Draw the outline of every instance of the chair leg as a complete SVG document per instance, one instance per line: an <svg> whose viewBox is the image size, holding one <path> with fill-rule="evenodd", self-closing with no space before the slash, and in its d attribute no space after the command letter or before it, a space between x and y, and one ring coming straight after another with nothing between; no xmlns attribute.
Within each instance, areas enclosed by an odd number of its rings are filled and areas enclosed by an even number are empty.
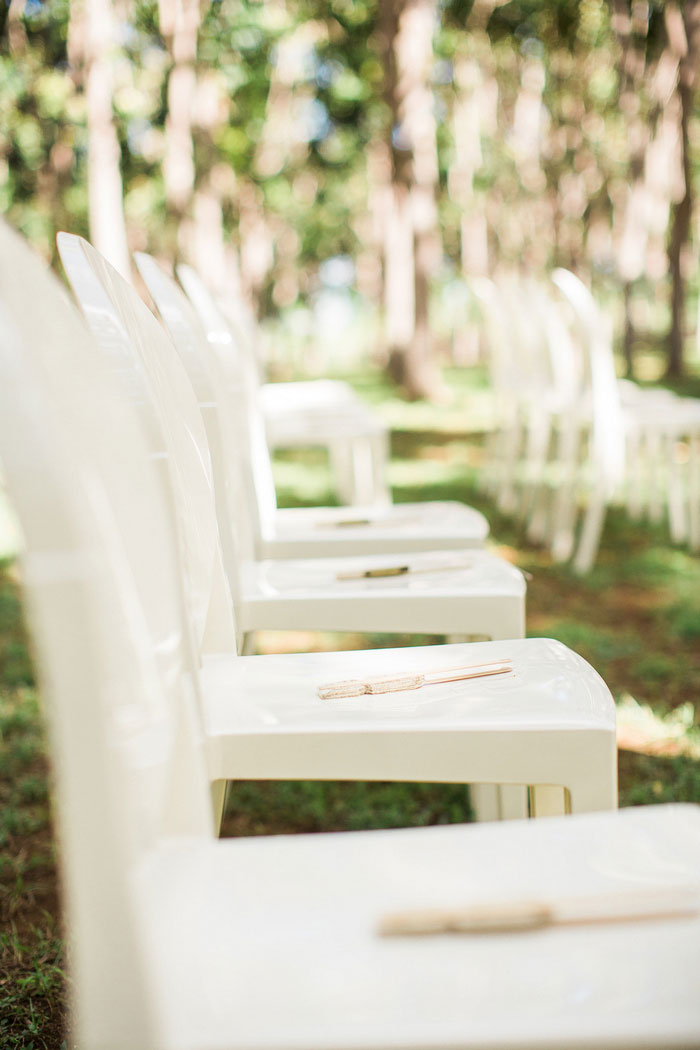
<svg viewBox="0 0 700 1050"><path fill-rule="evenodd" d="M340 503L344 505L352 505L356 503L356 488L354 472L354 459L353 452L347 441L335 441L329 447L329 456L335 489Z"/></svg>
<svg viewBox="0 0 700 1050"><path fill-rule="evenodd" d="M553 559L558 562L563 562L569 559L573 550L577 508L576 482L582 441L582 433L577 425L564 426L560 434L556 456L561 474L556 493L552 505L550 528L550 548Z"/></svg>
<svg viewBox="0 0 700 1050"><path fill-rule="evenodd" d="M668 512L670 533L672 542L679 545L687 542L689 532L685 498L684 471L684 463L682 452L685 446L677 442L670 436L667 440L668 472Z"/></svg>
<svg viewBox="0 0 700 1050"><path fill-rule="evenodd" d="M547 416L529 421L525 453L526 459L526 472L518 510L518 517L524 521L530 521L539 496L544 486L546 464L548 460L551 440L551 419Z"/></svg>
<svg viewBox="0 0 700 1050"><path fill-rule="evenodd" d="M375 461L371 439L357 438L352 441L350 451L352 490L351 504L356 505L366 505L374 502L376 487Z"/></svg>
<svg viewBox="0 0 700 1050"><path fill-rule="evenodd" d="M604 494L600 492L591 493L585 515L581 535L573 564L574 571L579 574L584 574L592 568L597 554L608 501Z"/></svg>
<svg viewBox="0 0 700 1050"><path fill-rule="evenodd" d="M500 813L499 786L495 784L471 784L469 790L472 811L476 822L495 821L500 820Z"/></svg>
<svg viewBox="0 0 700 1050"><path fill-rule="evenodd" d="M696 552L700 549L700 436L694 435L690 441L689 464L688 491L689 515L689 543L691 551Z"/></svg>
<svg viewBox="0 0 700 1050"><path fill-rule="evenodd" d="M522 785L499 785L499 801L501 820L527 819L530 815L529 811L528 788Z"/></svg>
<svg viewBox="0 0 700 1050"><path fill-rule="evenodd" d="M549 816L558 816L570 812L570 804L567 789L556 785L534 785L529 788L530 802L530 817L539 818Z"/></svg>
<svg viewBox="0 0 700 1050"><path fill-rule="evenodd" d="M525 819L529 816L528 795L528 789L522 785L472 784L470 788L470 800L475 821L479 822L505 820Z"/></svg>
<svg viewBox="0 0 700 1050"><path fill-rule="evenodd" d="M214 828L217 836L220 832L224 813L226 796L229 782L225 780L215 780L210 785L210 790L212 802L212 807L214 819Z"/></svg>
<svg viewBox="0 0 700 1050"><path fill-rule="evenodd" d="M381 505L387 505L391 503L391 492L387 469L390 458L389 436L387 432L382 431L370 439L370 450L372 462L373 496L372 502Z"/></svg>
<svg viewBox="0 0 700 1050"><path fill-rule="evenodd" d="M646 484L646 478L644 468L644 458L645 454L641 437L637 431L633 431L628 435L626 448L627 462L627 496L626 505L628 515L635 520L641 520L643 512L643 501Z"/></svg>
<svg viewBox="0 0 700 1050"><path fill-rule="evenodd" d="M241 649L241 655L254 655L256 651L255 635L255 631L249 631L243 634Z"/></svg>
<svg viewBox="0 0 700 1050"><path fill-rule="evenodd" d="M496 495L496 502L499 510L507 515L515 512L517 505L515 478L522 439L522 427L520 421L516 420L510 423L504 433L504 454L501 475Z"/></svg>
<svg viewBox="0 0 700 1050"><path fill-rule="evenodd" d="M687 497L688 519L688 543L694 552L700 550L700 435L694 434L691 439L688 455L687 474Z"/></svg>
<svg viewBox="0 0 700 1050"><path fill-rule="evenodd" d="M647 446L650 464L649 490L647 500L648 520L653 524L659 525L663 519L663 496L665 488L663 474L663 461L662 438L656 433L647 436Z"/></svg>

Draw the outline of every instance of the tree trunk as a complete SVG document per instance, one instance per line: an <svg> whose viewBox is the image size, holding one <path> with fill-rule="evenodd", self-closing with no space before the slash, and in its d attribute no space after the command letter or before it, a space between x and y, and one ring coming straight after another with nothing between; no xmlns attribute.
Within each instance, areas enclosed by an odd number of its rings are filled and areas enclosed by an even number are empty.
<svg viewBox="0 0 700 1050"><path fill-rule="evenodd" d="M7 14L7 33L9 49L10 54L14 57L22 53L26 49L27 43L27 38L25 29L22 20L25 10L26 0L11 0Z"/></svg>
<svg viewBox="0 0 700 1050"><path fill-rule="evenodd" d="M88 133L88 200L90 237L93 244L128 281L131 271L123 204L123 192L121 172L121 153L113 117L113 91L112 62L114 22L110 0L73 0L69 36L71 61L75 64L85 89Z"/></svg>
<svg viewBox="0 0 700 1050"><path fill-rule="evenodd" d="M677 91L680 103L680 135L681 157L684 192L680 200L675 204L668 250L669 265L672 281L671 306L671 325L669 337L667 376L678 377L683 374L685 325L685 289L684 256L689 240L693 208L693 197L690 156L689 127L698 79L698 61L700 57L700 0L686 0L681 14L674 3L666 8L666 18L671 46L678 52L680 60Z"/></svg>
<svg viewBox="0 0 700 1050"><path fill-rule="evenodd" d="M670 377L679 377L683 371L683 352L685 333L685 281L683 269L683 251L688 242L693 204L689 156L688 125L693 93L687 84L680 83L678 88L681 105L681 147L685 192L682 198L674 207L668 252L669 266L672 281L671 300L671 325L669 335L667 374Z"/></svg>
<svg viewBox="0 0 700 1050"><path fill-rule="evenodd" d="M434 0L387 0L382 6L382 22L379 35L385 75L384 93L392 118L390 133L391 173L390 214L386 227L385 248L385 307L389 373L405 389L409 397L435 396L440 390L429 325L429 281L440 251L437 229L436 190L438 176L433 101L429 81L435 6Z"/></svg>
<svg viewBox="0 0 700 1050"><path fill-rule="evenodd" d="M623 212L614 216L614 224L620 232L617 248L617 268L623 289L625 315L624 322L624 355L627 376L633 376L635 331L631 313L632 289L634 283L643 273L649 233L646 220L648 191L645 182L645 156L652 134L651 122L643 119L640 100L647 71L646 46L648 35L648 7L626 0L614 0L612 24L620 48L618 100L620 108L627 118L627 137L630 144L628 189L614 208Z"/></svg>
<svg viewBox="0 0 700 1050"><path fill-rule="evenodd" d="M167 205L178 218L185 215L192 199L195 182L194 151L192 136L192 123L196 84L195 66L200 15L199 0L159 0L159 17L161 31L166 41L173 63L169 78L167 95L168 107L165 127L166 143L163 170Z"/></svg>

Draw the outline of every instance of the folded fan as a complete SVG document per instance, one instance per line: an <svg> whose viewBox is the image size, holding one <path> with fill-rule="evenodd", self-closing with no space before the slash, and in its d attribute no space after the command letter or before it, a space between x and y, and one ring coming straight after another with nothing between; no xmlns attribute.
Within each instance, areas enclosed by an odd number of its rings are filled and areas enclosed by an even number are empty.
<svg viewBox="0 0 700 1050"><path fill-rule="evenodd" d="M421 573L443 573L451 571L462 571L472 567L472 563L469 559L450 562L431 561L426 564L420 564L416 565L404 564L392 566L386 566L341 572L335 577L340 581L369 578L379 578Z"/></svg>
<svg viewBox="0 0 700 1050"><path fill-rule="evenodd" d="M512 672L512 664L508 661L493 661L489 663L441 669L425 672L407 672L394 675L377 676L363 680L353 679L324 684L318 687L318 694L321 699L332 699L417 689L428 685L446 683Z"/></svg>
<svg viewBox="0 0 700 1050"><path fill-rule="evenodd" d="M390 914L379 921L377 932L382 936L423 936L441 934L465 934L526 932L553 925L583 925L687 917L697 915L700 910L700 894L697 887L684 887L603 894L557 901L536 900L478 905L460 909L413 909Z"/></svg>

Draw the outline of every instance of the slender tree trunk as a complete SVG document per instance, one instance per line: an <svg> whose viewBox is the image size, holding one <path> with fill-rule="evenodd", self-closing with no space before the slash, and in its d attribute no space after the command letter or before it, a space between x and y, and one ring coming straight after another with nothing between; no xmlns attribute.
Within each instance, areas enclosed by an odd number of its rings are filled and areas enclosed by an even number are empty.
<svg viewBox="0 0 700 1050"><path fill-rule="evenodd" d="M384 284L383 261L386 224L391 196L391 162L387 143L378 137L369 143L366 152L366 165L368 189L368 211L355 217L354 229L359 243L362 247L356 258L357 286L359 292L371 303L378 306L384 301ZM387 362L385 348L380 344L375 349L375 359L378 365L385 366Z"/></svg>
<svg viewBox="0 0 700 1050"><path fill-rule="evenodd" d="M255 182L249 179L240 179L238 183L237 200L239 212L240 264L241 283L244 296L254 314L260 315L260 296L267 276L273 264L273 245L271 233L264 212L262 192Z"/></svg>
<svg viewBox="0 0 700 1050"><path fill-rule="evenodd" d="M432 95L429 85L435 0L386 0L382 7L381 48L385 74L385 95L392 117L391 138L391 204L385 244L385 309L390 375L403 386L410 397L433 396L440 390L429 325L429 281L439 250L436 216L437 159Z"/></svg>
<svg viewBox="0 0 700 1050"><path fill-rule="evenodd" d="M639 102L647 69L646 54L649 12L648 5L622 0L614 0L612 25L620 47L619 107L626 117L630 147L629 166L629 182L624 202L619 202L624 214L614 217L621 234L617 248L617 267L622 284L625 310L623 347L627 376L633 375L635 333L631 310L632 286L643 272L648 238L647 222L645 217L647 194L644 178L646 152L652 133L650 122L643 119Z"/></svg>
<svg viewBox="0 0 700 1050"><path fill-rule="evenodd" d="M678 88L681 105L681 142L683 171L685 183L685 192L682 199L674 206L668 252L670 273L672 281L671 300L671 325L669 336L667 375L671 377L681 376L683 369L683 352L685 333L685 279L683 269L683 251L689 239L693 202L689 156L688 125L693 93L688 85L681 83Z"/></svg>
<svg viewBox="0 0 700 1050"><path fill-rule="evenodd" d="M73 0L69 33L69 55L83 83L86 97L88 137L88 195L90 238L94 245L125 278L130 279L130 264L123 204L123 192L121 172L121 153L113 117L113 86L114 18L110 0Z"/></svg>
<svg viewBox="0 0 700 1050"><path fill-rule="evenodd" d="M448 182L449 195L460 207L460 251L462 271L466 276L484 275L488 268L488 246L485 210L474 189L474 179L483 161L481 143L483 93L482 88L482 74L479 62L468 55L458 56L455 62L455 81L456 97L453 116L455 151L454 161L450 168Z"/></svg>
<svg viewBox="0 0 700 1050"><path fill-rule="evenodd" d="M680 103L680 134L681 158L684 192L674 208L668 253L672 283L671 306L671 321L667 375L675 378L683 373L685 325L685 289L684 254L689 240L694 200L693 196L690 154L689 128L698 80L698 62L700 58L700 0L687 0L681 12L672 4L666 8L666 17L670 41L680 58L677 92ZM675 25L671 26L670 19L674 19Z"/></svg>
<svg viewBox="0 0 700 1050"><path fill-rule="evenodd" d="M20 54L26 49L27 43L27 38L25 29L22 20L25 10L26 4L26 0L11 0L7 14L7 34L10 54L16 56Z"/></svg>
<svg viewBox="0 0 700 1050"><path fill-rule="evenodd" d="M237 187L236 175L230 165L221 161L214 139L216 130L225 125L228 113L225 83L217 71L211 70L199 75L192 115L193 128L196 132L203 175L196 183L188 216L181 221L182 234L179 239L179 248L182 254L202 276L213 291L225 302L231 296L240 296L239 266L235 246L225 232L223 206L234 199Z"/></svg>
<svg viewBox="0 0 700 1050"><path fill-rule="evenodd" d="M179 218L185 215L192 199L195 182L194 151L192 135L193 112L196 87L196 68L197 40L200 21L199 0L159 0L159 15L161 32L165 38L173 63L168 82L167 96L168 108L165 127L166 143L163 167L166 201L170 210Z"/></svg>

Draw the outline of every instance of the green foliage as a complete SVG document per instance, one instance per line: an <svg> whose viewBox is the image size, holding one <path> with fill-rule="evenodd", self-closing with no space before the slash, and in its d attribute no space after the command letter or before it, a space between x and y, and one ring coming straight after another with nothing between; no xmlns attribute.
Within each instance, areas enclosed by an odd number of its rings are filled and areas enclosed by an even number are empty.
<svg viewBox="0 0 700 1050"><path fill-rule="evenodd" d="M339 254L355 260L380 248L372 242L367 209L371 187L367 159L377 140L388 141L392 131L379 44L383 9L378 0L291 0L285 5L246 0L220 0L203 8L196 74L216 80L222 107L214 121L196 119L193 130L197 184L204 185L216 169L218 182L228 181L221 197L226 231L238 248L245 238L245 213L251 201L265 212L273 258L256 291L261 314L288 308L298 301L312 306L323 289L318 264ZM472 59L496 88L498 124L481 128L481 164L473 174L473 208L488 215L490 262L541 269L560 264L591 270L604 290L618 292L612 232L635 164L629 130L629 115L620 104L620 49L606 1L516 0L494 6L485 31L469 21L473 0L439 0L432 77L437 122L441 237L444 262L433 274L436 304L443 286L460 272L463 202L451 194L450 177L456 156L453 118L461 90L454 76L458 61ZM80 71L70 67L67 50L69 0L46 0L25 8L26 47L0 58L0 208L55 262L54 233L60 228L87 235L85 96ZM115 40L115 115L131 244L173 258L179 251L179 218L166 207L161 167L164 155L168 79L172 64L160 33L156 0L134 0ZM260 160L273 105L269 89L284 46L304 37L290 83L288 121L296 135L271 167ZM543 75L540 171L527 173L518 154L516 109L527 77ZM653 129L660 107L651 90L653 66L665 44L663 3L649 4L648 32L635 40L650 68L635 97L640 116ZM666 280L640 278L639 295L668 317ZM694 293L698 275L689 274Z"/></svg>

